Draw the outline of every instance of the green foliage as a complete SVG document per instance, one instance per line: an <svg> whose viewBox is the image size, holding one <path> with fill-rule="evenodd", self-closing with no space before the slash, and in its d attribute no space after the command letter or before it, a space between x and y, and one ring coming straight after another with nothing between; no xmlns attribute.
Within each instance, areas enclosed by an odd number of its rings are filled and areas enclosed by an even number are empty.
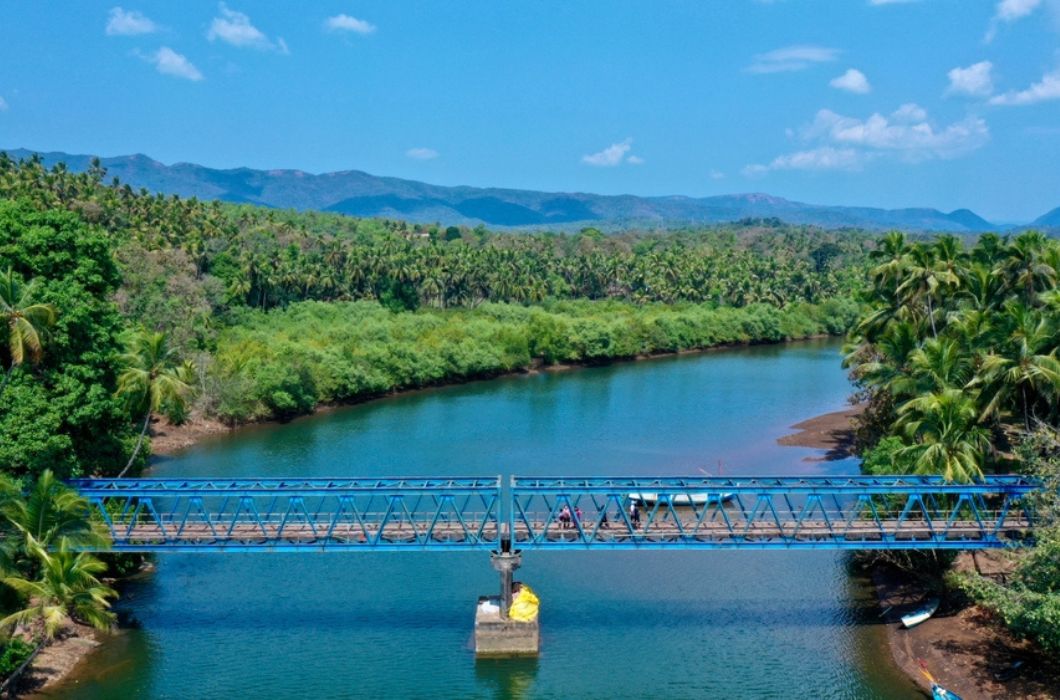
<svg viewBox="0 0 1060 700"><path fill-rule="evenodd" d="M16 370L0 399L0 471L15 475L36 475L49 467L64 476L92 473L107 473L115 468L131 445L130 430L122 403L113 397L117 371L116 361L123 321L110 298L120 283L120 274L110 253L110 240L102 230L85 224L76 214L60 211L38 211L26 202L0 201L0 268L10 268L23 279L33 279L35 302L52 306L59 314L48 332L45 349L36 367Z"/></svg>
<svg viewBox="0 0 1060 700"><path fill-rule="evenodd" d="M25 493L8 477L0 475L0 528L3 582L8 589L18 596L19 605L0 620L0 626L14 628L34 634L39 628L46 638L52 638L71 618L102 628L108 627L114 619L109 606L116 593L97 579L108 568L101 560L79 549L86 547L106 547L109 543L106 528L93 519L88 501L57 479L50 471L45 471Z"/></svg>
<svg viewBox="0 0 1060 700"><path fill-rule="evenodd" d="M19 638L14 637L6 640L3 644L3 649L0 653L0 678L6 678L19 669L22 665L32 654L35 646Z"/></svg>
<svg viewBox="0 0 1060 700"><path fill-rule="evenodd" d="M604 362L654 353L703 348L732 343L772 342L821 334L839 318L851 318L857 313L854 302L792 305L782 309L762 304L736 309L697 305L635 305L618 301L603 302L557 302L538 307L486 303L475 309L425 310L414 313L393 313L372 302L302 302L282 311L244 313L218 336L217 349L207 385L218 415L235 422L307 413L318 403L358 400L396 390L484 376L528 368L535 359L547 364L573 362Z"/></svg>
<svg viewBox="0 0 1060 700"><path fill-rule="evenodd" d="M986 471L1011 469L1012 436L1038 423L1055 427L1060 421L1060 312L1055 287L1060 270L1060 243L1028 231L1011 240L986 234L970 249L954 236L941 236L933 241L911 243L900 233L887 234L872 253L871 286L863 295L868 309L853 333L846 361L870 405L858 433L863 450L890 434L902 439L909 470L926 474L940 474L957 481L973 480Z"/></svg>
<svg viewBox="0 0 1060 700"><path fill-rule="evenodd" d="M1037 544L1031 551L1020 557L1014 573L1005 584L971 574L953 575L953 581L980 603L1000 616L1007 626L1018 635L1035 640L1045 649L1055 654L1060 654L1060 440L1056 431L1045 427L1040 427L1020 440L1016 453L1029 472L1043 479L1045 488L1040 492L1036 510L1038 524L1036 528Z"/></svg>

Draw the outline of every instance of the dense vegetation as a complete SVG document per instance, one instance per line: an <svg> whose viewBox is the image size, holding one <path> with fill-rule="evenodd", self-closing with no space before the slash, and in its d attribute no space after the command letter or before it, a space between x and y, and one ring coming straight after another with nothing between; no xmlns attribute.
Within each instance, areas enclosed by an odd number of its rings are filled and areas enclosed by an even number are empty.
<svg viewBox="0 0 1060 700"><path fill-rule="evenodd" d="M536 363L596 362L731 343L773 342L825 333L837 334L847 329L859 312L856 302L836 300L816 305L801 303L780 308L763 304L739 308L714 308L708 305L634 305L623 302L556 302L534 307L506 304L485 304L477 308L395 314L371 302L305 302L274 312L247 311L219 337L212 371L206 375L199 395L214 402L208 409L227 420L242 421L307 412L320 402L352 401L394 390L525 369Z"/></svg>
<svg viewBox="0 0 1060 700"><path fill-rule="evenodd" d="M607 237L590 228L576 235L491 233L482 228L445 228L315 213L285 212L139 193L115 181L107 184L100 168L77 174L33 160L16 163L0 154L0 201L7 200L0 224L13 256L0 249L0 258L22 280L40 282L41 299L58 309L60 327L82 312L80 302L43 293L57 275L74 274L26 257L16 242L40 220L93 248L75 258L98 261L92 304L102 323L91 343L99 372L68 381L84 392L95 386L92 434L109 436L109 441L78 441L77 414L50 412L44 397L52 382L30 380L51 366L69 366L68 355L58 343L38 368L17 371L22 391L35 392L36 402L0 395L5 420L39 416L32 429L57 436L47 450L17 451L23 440L0 443L0 467L17 474L34 474L50 463L60 474L114 473L126 463L138 464L140 440L153 412L181 421L189 409L237 422L309 411L316 402L356 399L386 391L525 368L533 362L597 361L732 342L755 342L844 330L853 317L853 306L825 302L850 296L859 285L869 240L856 232L829 232L772 221L667 233L635 232ZM151 334L166 347L164 366L143 357ZM136 388L115 383L130 363L141 363ZM277 362L286 353L294 362Z"/></svg>
<svg viewBox="0 0 1060 700"><path fill-rule="evenodd" d="M1055 495L1060 472L1060 357L1060 290L1060 242L1030 231L1010 240L986 234L970 249L949 235L929 242L910 243L899 233L887 235L872 254L871 287L864 296L870 308L855 329L847 361L868 405L859 435L867 472L941 474L952 480L971 481L990 471L1022 471L1040 476L1052 487L1040 510L1043 518L1037 546L1023 559L1008 587L973 577L961 578L961 585L996 612L1019 634L1032 636L1050 650L1060 650L1060 546Z"/></svg>

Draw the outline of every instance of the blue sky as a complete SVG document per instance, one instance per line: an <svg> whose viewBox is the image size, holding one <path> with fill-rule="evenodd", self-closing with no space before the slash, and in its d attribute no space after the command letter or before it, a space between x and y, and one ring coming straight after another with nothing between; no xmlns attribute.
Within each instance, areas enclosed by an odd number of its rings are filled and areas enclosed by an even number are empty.
<svg viewBox="0 0 1060 700"><path fill-rule="evenodd" d="M757 191L813 203L968 208L996 221L1026 221L1060 205L1060 0L750 0L551 2L192 2L0 2L0 146L113 155L141 152L167 163L189 161L217 167L296 168L312 172L353 169L438 183L611 193L705 195Z"/></svg>

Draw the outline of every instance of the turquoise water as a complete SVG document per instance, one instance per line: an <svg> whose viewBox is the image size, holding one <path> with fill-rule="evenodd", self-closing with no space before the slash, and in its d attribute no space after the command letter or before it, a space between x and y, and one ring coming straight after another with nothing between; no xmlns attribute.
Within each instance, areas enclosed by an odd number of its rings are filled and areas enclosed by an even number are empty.
<svg viewBox="0 0 1060 700"><path fill-rule="evenodd" d="M892 664L865 584L848 576L842 555L826 552L736 552L557 552L529 554L517 577L534 586L542 600L542 652L538 660L476 662L469 643L475 599L497 587L486 555L453 553L201 554L159 556L155 573L127 586L118 608L136 628L106 644L83 673L51 695L74 698L336 698L353 697L578 699L651 695L672 698L921 698ZM842 407L849 390L834 341L761 347L468 384L373 402L282 425L256 428L203 444L155 467L156 475L290 475L697 474L700 467L736 474L853 473L856 461L806 461L819 451L777 446L775 440L797 421Z"/></svg>

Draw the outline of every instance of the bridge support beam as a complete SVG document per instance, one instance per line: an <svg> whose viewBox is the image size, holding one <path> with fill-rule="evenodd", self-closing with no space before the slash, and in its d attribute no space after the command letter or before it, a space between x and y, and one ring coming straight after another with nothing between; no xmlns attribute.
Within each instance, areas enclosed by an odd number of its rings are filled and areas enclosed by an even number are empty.
<svg viewBox="0 0 1060 700"><path fill-rule="evenodd" d="M500 594L496 599L480 597L476 612L474 637L476 655L481 657L488 656L513 656L536 655L539 651L540 636L538 620L522 622L509 619L508 613L511 606L514 572L521 564L521 552L511 552L510 538L506 532L501 539L501 551L491 552L491 565L500 575Z"/></svg>

